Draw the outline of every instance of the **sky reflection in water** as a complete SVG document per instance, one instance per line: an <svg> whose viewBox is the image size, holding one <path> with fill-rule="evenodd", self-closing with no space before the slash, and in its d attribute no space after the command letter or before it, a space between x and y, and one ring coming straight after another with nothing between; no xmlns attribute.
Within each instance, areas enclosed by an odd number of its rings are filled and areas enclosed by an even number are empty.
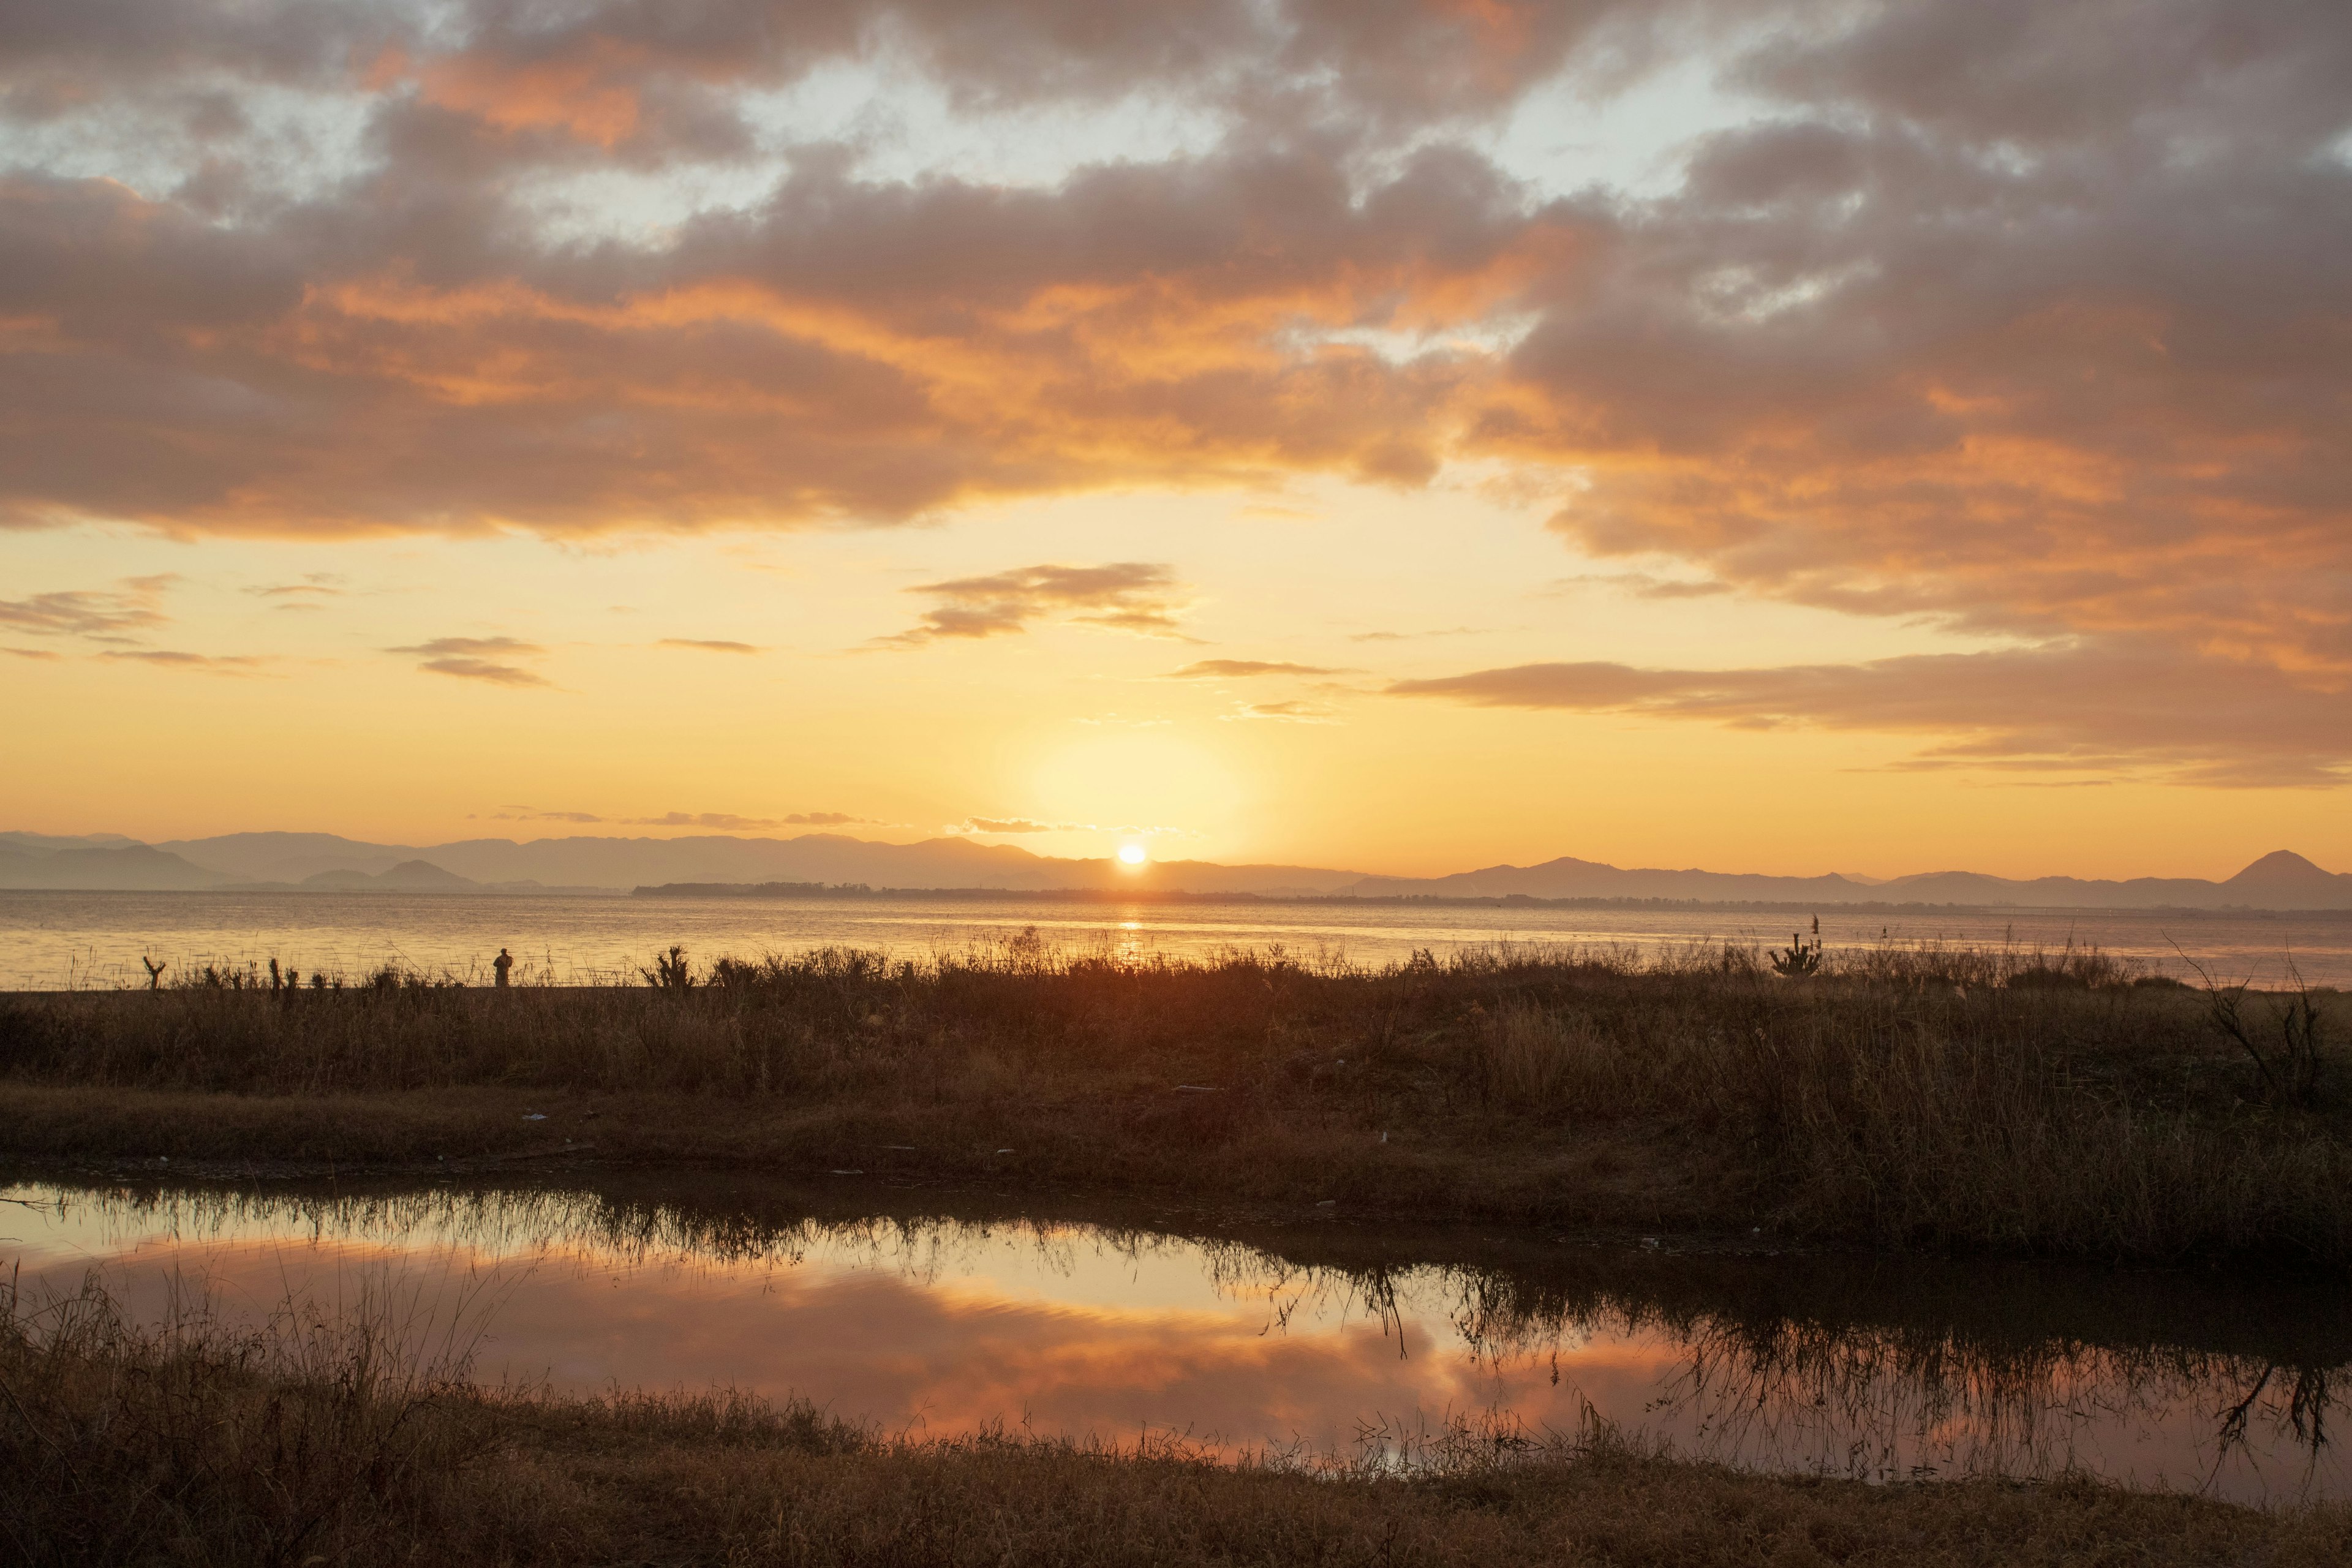
<svg viewBox="0 0 2352 1568"><path fill-rule="evenodd" d="M93 1265L141 1315L160 1314L173 1288L199 1279L220 1311L258 1316L289 1295L334 1306L368 1295L406 1302L417 1327L479 1333L476 1374L578 1390L733 1387L810 1397L845 1416L920 1435L963 1433L989 1424L1121 1440L1172 1430L1230 1451L1275 1446L1352 1454L1369 1435L1422 1433L1458 1417L1574 1432L1586 1409L1689 1453L1759 1467L1881 1477L1994 1468L2038 1476L2073 1466L2117 1479L2252 1500L2352 1496L2352 1469L2319 1426L2351 1360L2320 1294L2284 1286L2267 1329L2233 1299L2164 1300L2210 1288L2178 1279L1927 1267L1913 1292L1885 1266L1815 1260L1643 1260L1560 1246L1557 1263L1295 1261L1316 1248L1003 1218L883 1217L632 1199L554 1190L414 1190L360 1196L19 1184L0 1220L0 1258L21 1264L26 1290L70 1289Z"/></svg>

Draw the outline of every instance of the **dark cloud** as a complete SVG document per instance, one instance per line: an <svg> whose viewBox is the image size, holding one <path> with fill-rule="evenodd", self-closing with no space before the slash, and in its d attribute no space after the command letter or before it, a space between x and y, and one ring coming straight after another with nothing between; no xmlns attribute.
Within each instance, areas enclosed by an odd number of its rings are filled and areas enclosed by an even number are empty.
<svg viewBox="0 0 2352 1568"><path fill-rule="evenodd" d="M1432 5L1411 0L1171 0L1148 6L1103 6L1076 0L970 4L953 0L586 0L553 5L513 0L352 5L326 0L26 0L0 16L0 79L20 115L54 114L113 92L219 76L322 90L351 87L421 102L521 152L546 156L564 142L634 160L737 155L750 138L736 100L745 90L785 87L829 63L863 58L930 76L960 109L1020 109L1050 102L1115 102L1142 94L1224 110L1337 118L1402 138L1435 121L1492 119L1529 88L1572 63L1592 77L1620 75L1649 53L1655 20L1687 7L1605 0L1505 0L1475 5Z"/></svg>
<svg viewBox="0 0 2352 1568"><path fill-rule="evenodd" d="M2108 4L2072 7L1915 4L1866 7L1853 24L1778 37L1744 64L1751 86L1781 98L1784 115L1707 139L1673 196L1616 209L1593 234L1592 266L1565 286L1511 362L1523 390L1484 427L1499 447L1584 464L1590 481L1554 524L1588 550L1679 556L1734 587L1861 613L1926 614L1979 630L2167 638L2291 667L2352 668L2352 458L2334 431L2352 380L2342 347L2352 305L2352 174L2338 147L2352 77L2352 15L2329 6Z"/></svg>
<svg viewBox="0 0 2352 1568"><path fill-rule="evenodd" d="M1784 0L1762 5L1181 0L1169 5L613 0L467 0L449 7L42 0L0 16L0 121L129 137L186 181L0 174L0 523L127 519L179 534L543 531L905 521L984 499L1147 486L1267 485L1307 471L1412 488L1457 457L1559 477L1560 536L1643 569L1654 597L1728 591L2065 646L2118 669L2162 650L2221 707L2268 714L2278 690L2334 690L2352 674L2352 13L2332 0ZM1051 185L863 175L855 148L797 146L768 194L625 244L550 231L536 181L563 173L669 173L772 155L748 94L849 59L911 69L967 110L1163 103L1206 128L1182 154L1087 163ZM1658 193L1541 195L1475 150L1475 133L1547 80L1600 94L1663 61L1698 59L1763 104L1753 121L1709 134ZM1165 632L1170 601L1076 604L1012 574L948 585L905 641L993 635L1066 614ZM336 98L365 132L341 153L270 142L239 89L257 83ZM447 652L443 673L535 683L496 654ZM311 163L299 190L271 170Z"/></svg>
<svg viewBox="0 0 2352 1568"><path fill-rule="evenodd" d="M17 179L0 186L0 307L28 324L0 411L0 516L26 525L78 514L130 517L173 529L310 533L418 528L465 532L511 521L551 531L906 518L972 498L1129 484L1253 482L1304 468L1417 484L1441 461L1444 405L1472 368L1451 349L1396 363L1355 344L1278 345L1291 332L1435 318L1507 289L1539 263L1549 231L1528 231L1504 183L1462 153L1427 152L1364 200L1336 157L1312 147L1086 171L1057 191L860 184L820 165L795 174L759 210L696 220L666 252L585 258L530 249L497 206L303 211L256 228L226 230L108 183Z"/></svg>
<svg viewBox="0 0 2352 1568"><path fill-rule="evenodd" d="M908 590L938 600L913 628L883 640L912 647L943 638L976 638L1023 632L1038 620L1057 618L1151 636L1181 637L1177 618L1184 589L1168 564L1119 563L1097 566L1037 565L987 575L930 584Z"/></svg>
<svg viewBox="0 0 2352 1568"><path fill-rule="evenodd" d="M2159 644L2124 647L2102 642L2083 647L1896 658L1862 663L1707 670L1639 668L1608 661L1535 664L1391 683L1391 695L1445 699L1479 706L1598 712L1709 721L1756 730L1805 725L1942 737L1906 763L1911 768L2130 773L2208 784L2311 786L2340 784L2352 771L2352 702L2341 683L2296 680L2264 664L2186 656Z"/></svg>

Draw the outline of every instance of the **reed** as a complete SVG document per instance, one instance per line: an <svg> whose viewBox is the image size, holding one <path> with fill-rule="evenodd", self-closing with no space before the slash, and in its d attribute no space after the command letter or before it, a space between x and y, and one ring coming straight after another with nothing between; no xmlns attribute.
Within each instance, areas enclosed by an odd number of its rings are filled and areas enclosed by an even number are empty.
<svg viewBox="0 0 2352 1568"><path fill-rule="evenodd" d="M1743 950L1693 951L1646 963L1616 953L1498 947L1375 970L1257 952L1192 964L1055 952L1031 939L916 963L842 949L694 970L689 954L666 954L653 986L487 991L390 973L338 988L198 985L0 1002L0 1152L79 1157L283 1158L377 1163L593 1150L602 1159L701 1158L1275 1204L1318 1203L1553 1225L1774 1231L1812 1239L2154 1259L2230 1254L2352 1263L2352 1122L2342 996L2210 997L2081 951L2052 955L1915 948L1828 955L1812 973L1780 976ZM2302 1064L2290 1094L2242 1037L2289 1029Z"/></svg>
<svg viewBox="0 0 2352 1568"><path fill-rule="evenodd" d="M30 1303L0 1290L0 1529L12 1561L59 1567L157 1563L316 1564L679 1563L798 1565L1318 1563L1656 1563L2053 1564L2092 1560L2168 1566L2257 1561L2289 1568L2342 1562L2352 1550L2352 1513L2332 1506L2262 1510L2071 1480L2033 1487L1990 1479L1891 1487L1744 1474L1638 1447L1595 1420L1566 1435L1455 1423L1417 1436L1403 1468L1391 1443L1364 1456L1259 1454L1224 1464L1177 1438L1129 1446L1039 1439L1003 1430L924 1442L857 1428L796 1401L775 1405L730 1392L580 1399L472 1384L380 1316L236 1332L201 1314L152 1328L133 1324L94 1282L65 1300Z"/></svg>

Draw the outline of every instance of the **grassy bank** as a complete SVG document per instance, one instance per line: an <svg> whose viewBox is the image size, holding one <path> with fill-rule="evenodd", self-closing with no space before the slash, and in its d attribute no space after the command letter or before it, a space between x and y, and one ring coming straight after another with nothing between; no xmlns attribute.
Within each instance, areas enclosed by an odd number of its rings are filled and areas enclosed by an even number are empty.
<svg viewBox="0 0 2352 1568"><path fill-rule="evenodd" d="M900 1442L844 1425L802 1405L775 1407L729 1396L574 1400L480 1388L467 1380L462 1355L420 1356L383 1311L327 1322L289 1318L259 1333L233 1333L197 1320L158 1331L134 1329L94 1289L35 1312L0 1294L0 1547L33 1564L684 1563L847 1564L1076 1563L1927 1563L2326 1564L2352 1554L2352 1512L2326 1508L2272 1513L2077 1483L2030 1487L1989 1480L1885 1487L1760 1478L1633 1451L1600 1427L1564 1438L1460 1431L1428 1450L1410 1479L1376 1466L1295 1458L1218 1465L1172 1445L1122 1452L1000 1435L952 1441Z"/></svg>
<svg viewBox="0 0 2352 1568"><path fill-rule="evenodd" d="M702 984L490 993L389 976L340 989L194 988L0 1000L0 1154L388 1164L549 1156L622 1161L697 1159L1246 1205L1314 1205L1537 1225L1749 1232L1836 1241L2150 1259L2230 1254L2352 1263L2352 1123L2344 998L2237 997L2231 1016L2199 991L2146 983L2092 953L2048 961L1976 952L1874 951L1789 979L1735 952L1653 964L1507 950L1371 972L1248 957L1211 964L1123 965L1019 944L960 959L904 965L854 952L719 968Z"/></svg>

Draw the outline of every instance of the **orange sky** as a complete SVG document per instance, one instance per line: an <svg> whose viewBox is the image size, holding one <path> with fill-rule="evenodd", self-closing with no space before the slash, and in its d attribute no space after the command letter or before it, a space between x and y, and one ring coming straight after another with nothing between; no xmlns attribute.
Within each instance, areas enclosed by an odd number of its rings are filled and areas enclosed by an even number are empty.
<svg viewBox="0 0 2352 1568"><path fill-rule="evenodd" d="M1558 856L1743 870L2222 875L2275 847L2351 867L2352 471L2343 438L2352 300L2352 22L2326 8L2117 0L2100 5L1246 5L752 4L239 7L126 1L24 7L0 33L0 716L12 742L0 826L163 837L284 826L400 841L717 826L910 838L959 830L1066 855L1143 837L1159 855L1431 872Z"/></svg>

